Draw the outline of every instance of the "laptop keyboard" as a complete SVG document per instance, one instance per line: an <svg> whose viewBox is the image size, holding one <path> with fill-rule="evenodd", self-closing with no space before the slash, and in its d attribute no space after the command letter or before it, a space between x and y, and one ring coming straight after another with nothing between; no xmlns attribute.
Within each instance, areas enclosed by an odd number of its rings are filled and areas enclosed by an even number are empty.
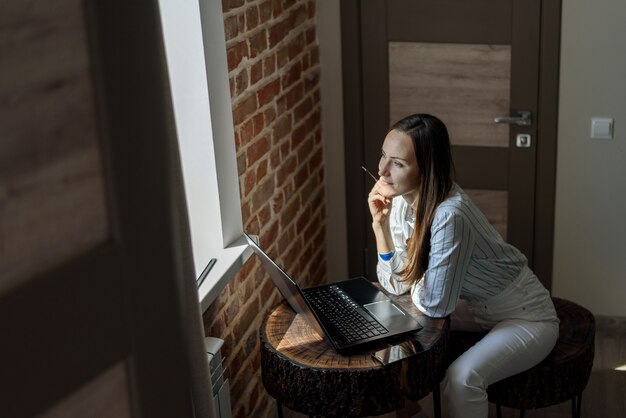
<svg viewBox="0 0 626 418"><path fill-rule="evenodd" d="M319 288L308 289L304 290L307 298L315 307L320 314L324 316L327 321L331 323L342 336L347 343L355 342L389 332L380 323L368 315L361 314L362 308L355 302L338 286L331 285Z"/></svg>

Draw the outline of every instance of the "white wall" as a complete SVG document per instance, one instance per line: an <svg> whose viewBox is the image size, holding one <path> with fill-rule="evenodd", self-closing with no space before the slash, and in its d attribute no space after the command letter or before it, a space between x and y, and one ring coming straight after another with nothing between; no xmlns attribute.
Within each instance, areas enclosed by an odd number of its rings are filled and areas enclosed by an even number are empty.
<svg viewBox="0 0 626 418"><path fill-rule="evenodd" d="M594 314L626 316L626 60L625 38L626 3L622 0L562 0L562 26L556 196L553 294L579 303L591 310ZM590 139L591 117L614 117L614 138L610 140Z"/></svg>

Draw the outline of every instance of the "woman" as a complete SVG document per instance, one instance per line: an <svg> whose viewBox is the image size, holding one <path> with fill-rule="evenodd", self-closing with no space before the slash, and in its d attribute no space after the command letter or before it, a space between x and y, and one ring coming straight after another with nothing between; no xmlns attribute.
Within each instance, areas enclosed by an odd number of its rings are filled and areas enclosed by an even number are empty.
<svg viewBox="0 0 626 418"><path fill-rule="evenodd" d="M438 119L428 114L417 114L406 117L395 124L384 140L378 169L379 179L371 191L368 200L379 257L377 271L379 281L386 290L394 294L410 292L413 302L426 315L440 318L451 314L451 328L459 330L489 330L485 337L453 362L448 369L443 384L443 394L451 417L479 418L488 416L487 387L493 383L534 366L552 350L558 336L558 320L549 294L528 267L526 257L518 250L504 241L460 187L453 182L450 144L446 126Z"/></svg>

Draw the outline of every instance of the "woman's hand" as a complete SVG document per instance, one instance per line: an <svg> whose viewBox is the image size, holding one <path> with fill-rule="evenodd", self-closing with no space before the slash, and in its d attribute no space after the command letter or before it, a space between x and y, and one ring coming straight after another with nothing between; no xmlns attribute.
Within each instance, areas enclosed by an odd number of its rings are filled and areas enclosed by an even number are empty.
<svg viewBox="0 0 626 418"><path fill-rule="evenodd" d="M372 217L374 226L381 225L379 226L388 225L389 219L388 215L391 209L392 198L389 194L389 190L378 181L371 190L368 197L368 204Z"/></svg>

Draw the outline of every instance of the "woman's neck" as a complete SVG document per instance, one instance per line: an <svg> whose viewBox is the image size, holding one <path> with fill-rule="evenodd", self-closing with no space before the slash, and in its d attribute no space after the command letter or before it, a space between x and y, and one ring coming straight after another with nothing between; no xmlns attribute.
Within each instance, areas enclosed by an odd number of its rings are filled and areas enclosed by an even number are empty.
<svg viewBox="0 0 626 418"><path fill-rule="evenodd" d="M416 208L418 203L419 197L419 189L415 189L415 190L409 192L403 195L402 196L402 197L407 203L410 207L415 208Z"/></svg>

